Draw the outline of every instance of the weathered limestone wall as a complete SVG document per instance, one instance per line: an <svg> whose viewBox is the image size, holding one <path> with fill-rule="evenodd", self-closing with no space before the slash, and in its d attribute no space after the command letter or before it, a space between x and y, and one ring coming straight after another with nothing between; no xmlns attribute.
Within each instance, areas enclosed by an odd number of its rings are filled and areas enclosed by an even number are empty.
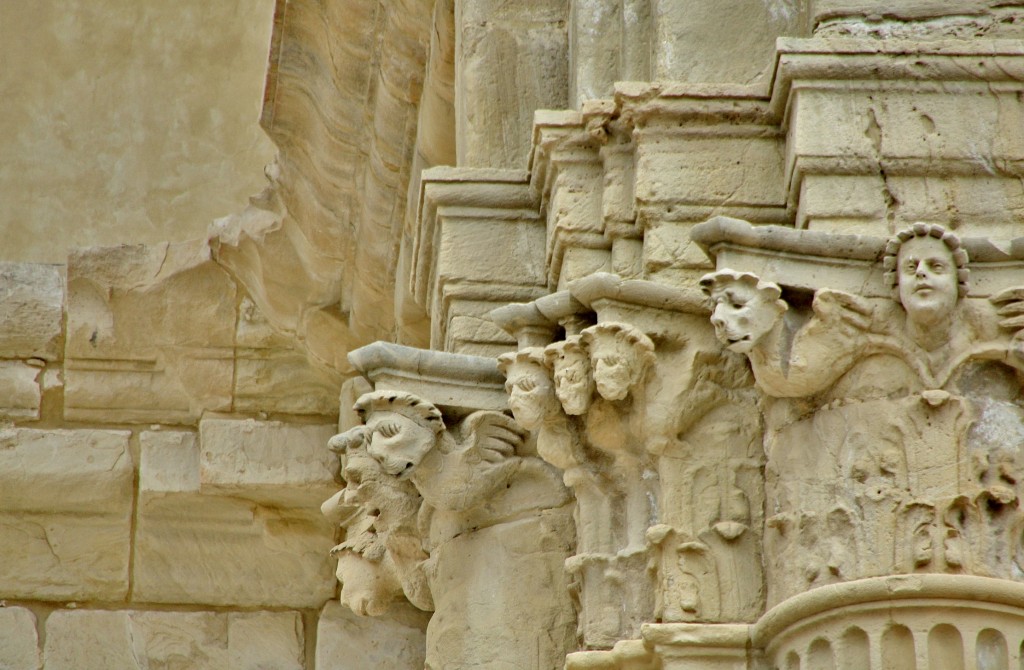
<svg viewBox="0 0 1024 670"><path fill-rule="evenodd" d="M264 185L263 168L274 156L274 147L257 128L275 1L141 3L130 0L42 0L38 2L4 2L0 8L0 135L3 139L3 160L0 166L0 228L4 241L0 259L62 263L70 248L99 244L152 243L201 237L212 220L237 210Z"/></svg>
<svg viewBox="0 0 1024 670"><path fill-rule="evenodd" d="M337 428L338 385L276 334L199 242L174 245L100 247L74 252L67 266L0 263L0 548L0 618L0 667L27 670L63 668L145 668L161 663L190 668L313 668L414 667L422 654L424 615L397 608L387 630L396 641L383 659L374 637L354 615L337 611L335 570L329 555L336 531L317 508L337 488L338 460L324 445Z"/></svg>
<svg viewBox="0 0 1024 670"><path fill-rule="evenodd" d="M1021 346L1024 305L1020 127L1023 73L1022 7L992 0L917 1L893 10L874 0L667 2L659 0L295 0L277 2L261 125L279 150L264 191L215 225L206 239L73 249L64 265L0 265L0 665L20 668L231 668L501 670L751 670L763 668L1017 667L1024 644L1024 411Z"/></svg>

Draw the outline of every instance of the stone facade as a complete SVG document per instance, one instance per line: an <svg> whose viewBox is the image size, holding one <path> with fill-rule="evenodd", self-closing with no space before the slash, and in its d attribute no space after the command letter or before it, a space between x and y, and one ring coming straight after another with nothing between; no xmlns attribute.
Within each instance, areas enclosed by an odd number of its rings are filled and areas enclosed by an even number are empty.
<svg viewBox="0 0 1024 670"><path fill-rule="evenodd" d="M755 670L1019 667L1024 660L1024 346L1024 179L1024 7L992 0L921 0L895 8L870 0L675 3L662 0L327 0L278 0L260 124L278 149L265 189L244 209L214 221L205 239L74 249L61 266L9 262L0 270L0 667L22 669L166 667L433 670Z"/></svg>

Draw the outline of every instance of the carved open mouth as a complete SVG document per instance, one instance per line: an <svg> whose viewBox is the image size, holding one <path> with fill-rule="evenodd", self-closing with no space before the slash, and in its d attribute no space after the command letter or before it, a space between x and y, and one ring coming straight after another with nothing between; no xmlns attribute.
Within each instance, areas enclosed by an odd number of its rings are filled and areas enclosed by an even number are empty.
<svg viewBox="0 0 1024 670"><path fill-rule="evenodd" d="M727 337L727 340L730 346L734 345L738 343L749 342L751 339L751 335L747 334L740 337Z"/></svg>

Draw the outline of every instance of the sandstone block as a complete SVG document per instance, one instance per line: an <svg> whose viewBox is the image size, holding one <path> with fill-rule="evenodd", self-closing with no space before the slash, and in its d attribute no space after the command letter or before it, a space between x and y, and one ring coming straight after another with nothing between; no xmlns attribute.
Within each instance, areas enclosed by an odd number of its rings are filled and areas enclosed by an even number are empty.
<svg viewBox="0 0 1024 670"><path fill-rule="evenodd" d="M224 410L230 407L233 372L233 352L236 315L235 285L225 271L211 260L209 248L202 242L86 249L72 253L68 262L68 331L65 416L72 419L125 422L190 423L205 410Z"/></svg>
<svg viewBox="0 0 1024 670"><path fill-rule="evenodd" d="M643 204L659 204L676 208L701 206L718 208L725 212L732 208L755 208L778 207L784 204L786 197L783 175L783 150L780 138L762 135L706 138L682 136L669 128L653 128L644 133L637 147L636 198ZM694 223L708 218L706 211L695 215Z"/></svg>
<svg viewBox="0 0 1024 670"><path fill-rule="evenodd" d="M425 637L424 630L426 617L423 612L416 616L407 612L405 616L395 616L396 606L388 614L381 617L359 617L333 600L325 606L321 614L317 628L316 670L364 670L370 668L377 670L419 670L424 667L425 647Z"/></svg>
<svg viewBox="0 0 1024 670"><path fill-rule="evenodd" d="M336 531L318 512L319 504L336 491L337 458L325 446L335 429L334 425L289 425L284 423L210 418L201 421L199 433L148 431L141 434L140 501L135 568L135 596L143 600L172 603L182 602L221 605L277 605L303 607L319 606L334 592L329 553Z"/></svg>
<svg viewBox="0 0 1024 670"><path fill-rule="evenodd" d="M198 492L200 488L200 459L198 442L194 433L177 431L145 431L140 434L140 490L146 492Z"/></svg>
<svg viewBox="0 0 1024 670"><path fill-rule="evenodd" d="M185 493L147 494L144 490L140 500L134 568L134 598L144 602L247 606L319 607L334 594L334 565L328 554L335 542L335 528L324 519L315 505L306 510L289 510L262 506L235 498Z"/></svg>
<svg viewBox="0 0 1024 670"><path fill-rule="evenodd" d="M14 420L25 419L37 419L39 414L41 395L40 387L37 381L40 371L39 367L31 366L19 361L0 361L0 416Z"/></svg>
<svg viewBox="0 0 1024 670"><path fill-rule="evenodd" d="M126 670L154 668L188 668L192 670L256 670L264 668L287 670L302 670L304 657L301 618L297 612L274 612L238 613L104 611L56 611L47 619L44 655L47 669L56 670Z"/></svg>
<svg viewBox="0 0 1024 670"><path fill-rule="evenodd" d="M267 319L247 296L241 303L236 339L236 352L234 389L234 410L242 412L281 412L293 414L334 415L337 411L337 396L339 389L337 380L324 371L313 367L304 352L295 350L295 343L274 330Z"/></svg>
<svg viewBox="0 0 1024 670"><path fill-rule="evenodd" d="M17 607L0 608L0 668L15 670L40 670L40 656L38 648L38 636L36 628L36 619L33 613L25 608Z"/></svg>
<svg viewBox="0 0 1024 670"><path fill-rule="evenodd" d="M751 3L744 0L725 0L711 4L672 2L668 0L653 0L651 9L655 46L651 79L677 80L696 82L754 83L770 79L776 37L800 34L802 16L797 3L779 2ZM746 36L742 41L734 38L739 34Z"/></svg>
<svg viewBox="0 0 1024 670"><path fill-rule="evenodd" d="M35 357L51 361L60 359L65 281L62 266L21 263L0 263L0 356L14 358L26 358Z"/></svg>
<svg viewBox="0 0 1024 670"><path fill-rule="evenodd" d="M335 474L338 470L337 457L325 447L336 428L332 425L300 425L269 421L214 419L204 419L200 424L200 479L203 492L237 495L278 505L314 509L337 488Z"/></svg>
<svg viewBox="0 0 1024 670"><path fill-rule="evenodd" d="M122 597L127 589L133 467L128 447L128 433L119 431L6 429L0 432L0 555L0 596L37 599L114 599Z"/></svg>
<svg viewBox="0 0 1024 670"><path fill-rule="evenodd" d="M565 3L546 0L531 3L528 8L501 0L484 0L474 3L457 4L455 22L459 36L456 57L456 132L463 141L457 144L459 166L524 168L530 147L530 134L534 109L560 109L566 107L569 77L567 63L568 42L565 23L568 18Z"/></svg>

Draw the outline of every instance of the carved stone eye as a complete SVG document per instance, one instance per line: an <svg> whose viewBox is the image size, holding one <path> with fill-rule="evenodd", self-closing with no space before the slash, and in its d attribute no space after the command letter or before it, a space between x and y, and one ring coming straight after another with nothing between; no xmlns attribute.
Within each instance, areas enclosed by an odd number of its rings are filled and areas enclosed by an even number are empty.
<svg viewBox="0 0 1024 670"><path fill-rule="evenodd" d="M390 438L398 435L401 431L401 426L396 422L391 421L387 422L383 422L376 427L376 432L385 438Z"/></svg>
<svg viewBox="0 0 1024 670"><path fill-rule="evenodd" d="M524 392L529 392L536 388L537 384L535 380L529 377L526 377L521 379L516 382L516 387L520 390Z"/></svg>

